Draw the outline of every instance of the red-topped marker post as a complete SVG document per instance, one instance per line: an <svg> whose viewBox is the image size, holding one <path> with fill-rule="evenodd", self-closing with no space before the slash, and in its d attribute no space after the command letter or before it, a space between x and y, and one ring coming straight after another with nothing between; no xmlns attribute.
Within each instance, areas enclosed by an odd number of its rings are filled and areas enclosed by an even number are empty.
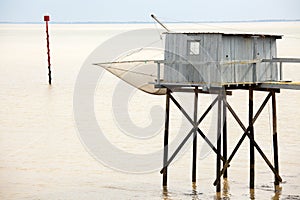
<svg viewBox="0 0 300 200"><path fill-rule="evenodd" d="M49 85L51 85L51 70L50 55L49 40L48 25L48 21L50 21L50 16L46 15L44 16L44 20L46 23L46 29L47 43L47 47L48 63L48 71L49 81Z"/></svg>

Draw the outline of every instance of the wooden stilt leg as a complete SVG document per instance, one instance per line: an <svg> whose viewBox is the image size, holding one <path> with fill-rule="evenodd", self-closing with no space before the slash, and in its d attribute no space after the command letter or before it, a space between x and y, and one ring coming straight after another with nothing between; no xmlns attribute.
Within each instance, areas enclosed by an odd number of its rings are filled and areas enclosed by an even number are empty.
<svg viewBox="0 0 300 200"><path fill-rule="evenodd" d="M254 145L253 141L250 140L250 189L254 189L255 173L255 162ZM251 138L254 138L253 118L253 89L251 88L249 88L249 134Z"/></svg>
<svg viewBox="0 0 300 200"><path fill-rule="evenodd" d="M225 103L223 100L223 106L222 104L223 108L223 154L222 154L224 158L225 161L223 161L223 166L225 165L227 158L227 112ZM223 175L223 177L225 180L228 176L227 168L226 168ZM226 97L226 91L225 94L223 98L225 99Z"/></svg>
<svg viewBox="0 0 300 200"><path fill-rule="evenodd" d="M274 167L276 172L279 173L278 153L278 148L277 131L277 120L276 103L276 98L275 93L276 92L272 91L272 103L273 127L273 141L274 159ZM274 183L275 187L275 191L277 191L279 188L279 180L275 175L275 179Z"/></svg>
<svg viewBox="0 0 300 200"><path fill-rule="evenodd" d="M163 163L164 167L163 173L163 187L167 187L167 167L165 167L166 166L168 158L168 145L169 127L169 116L170 98L170 92L168 89L166 96L166 102L165 119L165 123L164 140L164 148Z"/></svg>
<svg viewBox="0 0 300 200"><path fill-rule="evenodd" d="M196 183L197 159L197 130L198 126L197 122L198 118L197 120L198 101L198 89L196 86L195 90L194 103L194 122L196 127L194 127L193 140L193 150L192 167L192 182L194 186Z"/></svg>
<svg viewBox="0 0 300 200"><path fill-rule="evenodd" d="M219 94L218 99L218 113L217 130L217 153L216 170L216 174L218 182L216 186L216 193L217 197L219 197L221 196L220 191L221 193L221 185L220 181L221 177L220 178L221 174L220 172L221 168L221 156L220 158L221 152L221 124L222 114L221 105L222 98L221 94Z"/></svg>

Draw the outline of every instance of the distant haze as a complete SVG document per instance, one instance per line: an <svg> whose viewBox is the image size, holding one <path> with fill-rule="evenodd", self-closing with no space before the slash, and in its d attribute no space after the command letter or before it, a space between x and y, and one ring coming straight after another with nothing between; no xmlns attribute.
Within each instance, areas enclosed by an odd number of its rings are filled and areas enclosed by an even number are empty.
<svg viewBox="0 0 300 200"><path fill-rule="evenodd" d="M140 21L147 22L152 21L150 14L154 13L163 21L171 21L175 22L188 21L221 21L266 20L279 20L277 19L291 20L300 19L300 0L244 0L228 0L224 1L220 0L172 0L111 0L107 1L101 0L37 0L0 0L0 22L39 22L43 20L42 16L48 12L51 16L51 21L58 22L132 22Z"/></svg>

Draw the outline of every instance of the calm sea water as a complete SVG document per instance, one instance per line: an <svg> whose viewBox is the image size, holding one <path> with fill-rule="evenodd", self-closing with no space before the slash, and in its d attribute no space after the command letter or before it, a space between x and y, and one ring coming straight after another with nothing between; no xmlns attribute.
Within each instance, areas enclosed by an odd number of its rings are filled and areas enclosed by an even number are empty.
<svg viewBox="0 0 300 200"><path fill-rule="evenodd" d="M84 61L97 46L111 37L128 30L143 28L156 28L152 24L142 25L123 24L106 25L50 25L50 31L53 84L50 88L47 83L47 61L44 25L0 25L0 68L1 72L0 91L0 199L215 199L215 189L212 184L215 178L215 155L211 153L198 160L197 189L191 187L191 156L189 151L174 162L169 169L169 191L164 191L161 186L161 176L158 170L148 173L134 174L117 171L105 166L93 158L85 149L78 136L73 116L73 93L77 75ZM300 199L300 162L299 158L300 130L300 91L283 90L277 95L280 172L283 180L281 193L275 194L273 190L274 178L270 170L258 154L256 154L256 174L255 193L250 195L248 187L248 140L244 143L231 164L229 171L229 191L223 193L224 199ZM279 34L285 36L278 44L278 57L300 57L300 22L295 22L282 23L195 24L170 24L168 28L180 30L248 32ZM111 100L106 96L111 96L111 85L118 80L110 74L106 73L100 86L96 90L95 97L96 101L95 112L99 120L104 120L107 137L117 146L129 152L147 153L162 147L163 130L150 141L144 140L136 142L125 136L119 136L123 133L116 126L110 112L111 108L104 103ZM132 119L142 126L152 121L147 117L150 111L145 102L155 102L164 107L164 97L152 96L137 91L132 108ZM255 126L257 140L272 162L272 136L270 120L270 106L269 104ZM245 123L247 121L247 93L239 91L228 99ZM231 152L242 133L237 124L229 116L229 152ZM291 80L300 80L300 65L286 64L283 78ZM173 124L171 135L179 134L175 123L182 118L176 115L170 119ZM266 93L257 93L255 107L264 99Z"/></svg>

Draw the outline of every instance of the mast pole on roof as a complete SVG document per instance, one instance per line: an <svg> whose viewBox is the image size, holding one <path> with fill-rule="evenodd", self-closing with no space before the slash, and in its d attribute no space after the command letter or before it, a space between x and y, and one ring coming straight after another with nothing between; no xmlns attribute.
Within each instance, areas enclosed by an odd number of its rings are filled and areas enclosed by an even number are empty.
<svg viewBox="0 0 300 200"><path fill-rule="evenodd" d="M168 32L170 32L170 30L161 22L160 22L154 14L151 14L151 17L159 24Z"/></svg>

